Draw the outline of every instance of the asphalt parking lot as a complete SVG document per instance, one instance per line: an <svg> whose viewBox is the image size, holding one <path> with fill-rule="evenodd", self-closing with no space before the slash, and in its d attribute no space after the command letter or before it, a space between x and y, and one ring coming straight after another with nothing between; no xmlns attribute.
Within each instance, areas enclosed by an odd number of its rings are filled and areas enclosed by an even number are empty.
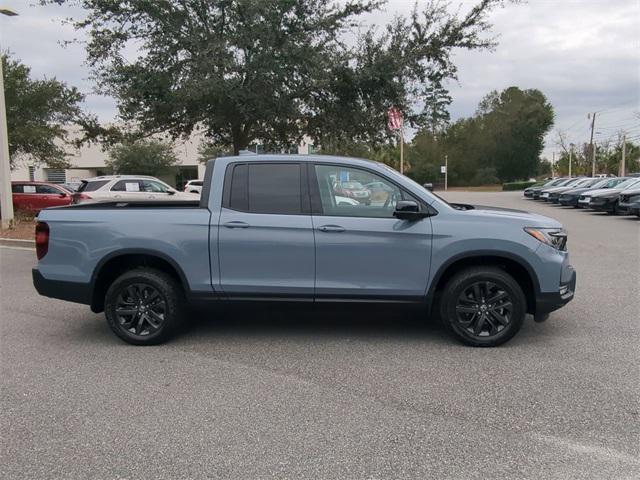
<svg viewBox="0 0 640 480"><path fill-rule="evenodd" d="M436 326L423 321L419 310L384 308L299 308L268 305L196 311L191 329L167 345L142 348L125 345L110 332L102 316L91 313L87 307L38 297L29 277L36 258L32 251L0 248L1 341L1 479L51 478L146 479L178 478L263 479L435 479L506 478L610 479L637 478L640 474L640 343L640 218L610 216L523 200L520 193L481 193L451 192L445 196L450 200L531 210L559 219L569 230L569 250L578 273L577 298L545 323L536 325L529 316L520 334L501 348L475 349L459 345Z"/></svg>

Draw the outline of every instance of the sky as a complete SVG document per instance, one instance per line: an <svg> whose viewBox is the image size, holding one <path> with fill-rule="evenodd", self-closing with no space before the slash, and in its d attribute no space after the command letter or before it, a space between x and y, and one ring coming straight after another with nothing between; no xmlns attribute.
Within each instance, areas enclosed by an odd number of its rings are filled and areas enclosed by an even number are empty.
<svg viewBox="0 0 640 480"><path fill-rule="evenodd" d="M459 68L458 81L448 84L454 101L450 109L452 120L473 115L481 98L493 90L501 90L510 86L540 89L547 97L555 109L555 126L546 138L543 156L551 159L554 152L560 151L556 140L558 131L564 132L569 142L578 144L589 141L590 121L586 115L596 111L595 141L616 140L619 130L625 130L631 140L640 143L640 0L530 0L525 3L508 5L491 13L489 17L499 44L493 51L455 51L455 62ZM37 5L36 0L0 0L0 6L11 8L20 14L14 17L0 16L0 48L9 51L32 68L32 75L36 77L54 77L77 87L88 96L84 107L105 122L115 119L116 107L113 99L94 94L82 45L63 46L62 42L83 37L81 32L76 32L70 25L62 25L60 20L79 11L65 7ZM364 22L382 25L393 15L408 15L414 6L415 0L389 0L383 10L367 16ZM470 0L452 0L452 5L466 11L476 2ZM427 0L418 0L418 7L426 5Z"/></svg>

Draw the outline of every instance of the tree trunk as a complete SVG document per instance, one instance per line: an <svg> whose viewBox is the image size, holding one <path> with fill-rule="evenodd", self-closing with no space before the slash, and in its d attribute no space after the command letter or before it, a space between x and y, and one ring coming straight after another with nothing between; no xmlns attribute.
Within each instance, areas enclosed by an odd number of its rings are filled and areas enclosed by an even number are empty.
<svg viewBox="0 0 640 480"><path fill-rule="evenodd" d="M239 125L233 125L232 128L232 135L233 149L234 155L238 155L241 150L245 150L247 147L249 142L248 137L244 129Z"/></svg>

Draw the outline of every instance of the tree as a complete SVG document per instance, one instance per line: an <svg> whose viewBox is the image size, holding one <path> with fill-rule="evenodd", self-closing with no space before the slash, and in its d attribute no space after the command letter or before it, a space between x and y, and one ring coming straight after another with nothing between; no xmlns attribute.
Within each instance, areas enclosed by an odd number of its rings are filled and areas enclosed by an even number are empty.
<svg viewBox="0 0 640 480"><path fill-rule="evenodd" d="M68 142L66 126L75 122L83 116L80 105L84 97L77 89L55 79L31 79L30 68L7 54L2 54L10 161L12 167L18 158L29 158L38 163L44 163L51 167L62 167L67 166L65 146Z"/></svg>
<svg viewBox="0 0 640 480"><path fill-rule="evenodd" d="M396 18L379 34L374 28L357 35L359 17L380 7L381 0L285 0L179 0L115 2L111 0L79 0L88 14L74 25L88 32L87 55L102 92L118 99L121 118L135 122L146 133L168 132L174 137L189 135L196 127L202 127L210 141L222 148L231 146L236 153L256 139L270 145L289 146L308 134L318 144L330 142L364 142L373 146L389 142L393 135L385 129L387 108L393 104L404 109L409 123L421 127L427 116L411 112L412 103L428 96L430 80L454 78L457 72L450 53L456 48L479 49L491 47L495 42L483 35L491 29L486 17L489 11L508 0L481 0L464 15L449 12L447 4L437 0L429 3L423 12L414 11L409 18ZM357 36L354 46L344 40L348 34ZM44 3L64 3L69 0L40 0ZM136 48L136 56L126 54Z"/></svg>
<svg viewBox="0 0 640 480"><path fill-rule="evenodd" d="M542 93L537 89L523 90L516 87L510 87L499 93L495 90L485 97L479 105L478 114L481 118L488 134L494 140L493 162L500 180L509 181L528 178L536 174L540 160L540 155L544 146L544 137L553 125L554 117L553 108Z"/></svg>
<svg viewBox="0 0 640 480"><path fill-rule="evenodd" d="M420 130L414 138L408 153L413 170L408 174L420 182L440 180L439 168L447 155L449 168L448 178L451 185L480 185L534 177L541 169L539 157L543 147L543 140L553 121L553 109L539 90L522 90L516 87L511 87L499 93L495 91L485 96L474 116L460 119L449 125L442 119L443 127L438 135L434 135L434 128L428 126Z"/></svg>
<svg viewBox="0 0 640 480"><path fill-rule="evenodd" d="M115 173L120 174L129 174L158 176L168 172L179 162L171 145L157 140L147 139L133 142L120 144L113 147L109 152L109 157L106 162L107 166L112 168Z"/></svg>

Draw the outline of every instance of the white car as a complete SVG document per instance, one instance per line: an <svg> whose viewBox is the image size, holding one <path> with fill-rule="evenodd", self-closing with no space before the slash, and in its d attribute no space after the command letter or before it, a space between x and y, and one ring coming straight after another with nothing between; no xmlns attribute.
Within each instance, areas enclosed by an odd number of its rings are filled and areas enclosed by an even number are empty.
<svg viewBox="0 0 640 480"><path fill-rule="evenodd" d="M195 201L199 200L199 195L191 193L180 192L154 177L148 176L120 175L107 175L82 180L81 184L72 196L72 203L77 204L89 202L96 202L119 201L125 202L140 201L165 201L188 200Z"/></svg>
<svg viewBox="0 0 640 480"><path fill-rule="evenodd" d="M200 195L202 191L203 181L204 180L190 180L186 182L186 183L183 190L185 192L198 194Z"/></svg>

